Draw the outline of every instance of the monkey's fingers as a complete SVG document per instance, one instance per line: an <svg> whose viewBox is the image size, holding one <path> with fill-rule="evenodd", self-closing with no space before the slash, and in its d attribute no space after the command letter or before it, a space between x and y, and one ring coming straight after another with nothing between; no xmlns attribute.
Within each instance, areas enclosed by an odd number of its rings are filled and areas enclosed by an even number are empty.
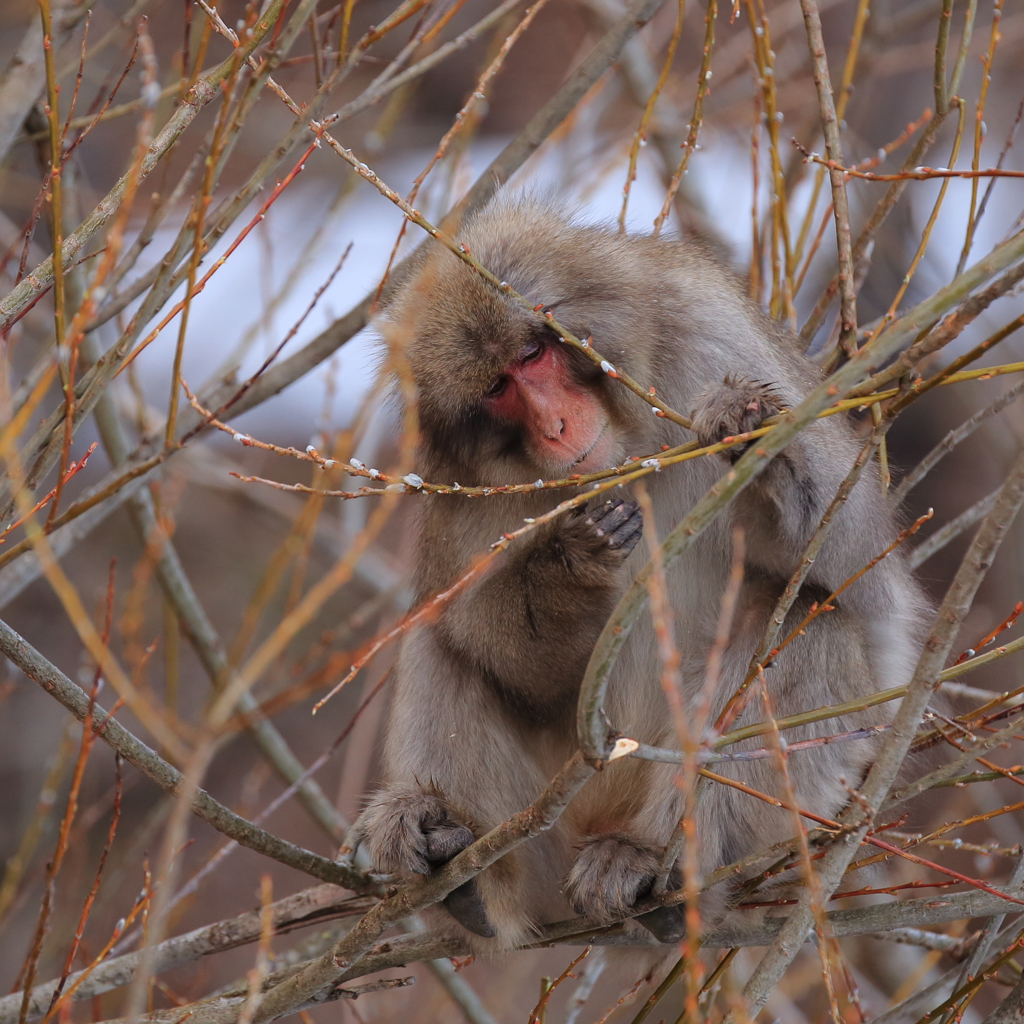
<svg viewBox="0 0 1024 1024"><path fill-rule="evenodd" d="M487 914L483 901L480 897L475 877L454 890L442 901L449 914L460 924L472 933L484 937L493 938L497 933Z"/></svg>
<svg viewBox="0 0 1024 1024"><path fill-rule="evenodd" d="M628 518L631 510L630 505L634 510L637 506L633 502L628 503L621 499L611 499L588 509L586 522L595 528L599 535L604 535L610 533Z"/></svg>
<svg viewBox="0 0 1024 1024"><path fill-rule="evenodd" d="M684 909L680 906L666 906L638 916L634 919L653 934L661 943L677 943L685 937L686 931Z"/></svg>
<svg viewBox="0 0 1024 1024"><path fill-rule="evenodd" d="M643 522L642 513L637 508L624 523L613 531L608 538L608 546L625 554L630 553L640 540L643 532Z"/></svg>
<svg viewBox="0 0 1024 1024"><path fill-rule="evenodd" d="M772 384L740 378L727 377L722 384L708 389L700 396L691 416L692 427L700 444L705 446L717 443L724 438L760 428L764 420L781 410L781 402ZM749 446L748 442L730 447L721 455L734 463Z"/></svg>
<svg viewBox="0 0 1024 1024"><path fill-rule="evenodd" d="M598 536L606 538L609 547L627 554L633 549L641 536L643 520L637 503L620 499L604 502L587 515L587 523L593 527Z"/></svg>

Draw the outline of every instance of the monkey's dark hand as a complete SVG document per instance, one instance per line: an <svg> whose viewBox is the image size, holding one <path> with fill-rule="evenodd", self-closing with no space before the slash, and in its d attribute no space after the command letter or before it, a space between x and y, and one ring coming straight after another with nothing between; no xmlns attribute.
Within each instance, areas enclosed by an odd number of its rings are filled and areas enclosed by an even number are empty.
<svg viewBox="0 0 1024 1024"><path fill-rule="evenodd" d="M701 447L718 443L725 438L757 429L765 419L778 413L782 407L779 398L770 384L736 378L727 377L722 384L706 390L699 398L691 416L692 428ZM734 463L744 452L750 442L726 448L721 454Z"/></svg>
<svg viewBox="0 0 1024 1024"><path fill-rule="evenodd" d="M586 839L567 880L566 894L578 914L610 919L624 917L637 901L650 894L660 869L661 853L621 833L611 833ZM635 918L662 942L678 942L685 933L684 911L680 906L658 908Z"/></svg>
<svg viewBox="0 0 1024 1024"><path fill-rule="evenodd" d="M475 837L471 829L457 819L456 815L439 796L415 791L384 792L374 799L364 813L361 823L363 839L375 867L388 873L427 874L446 863L473 842ZM442 902L452 917L470 931L485 937L493 937L496 932L488 917L474 877L451 892Z"/></svg>
<svg viewBox="0 0 1024 1024"><path fill-rule="evenodd" d="M595 549L616 552L624 559L635 547L642 536L643 520L639 507L636 502L614 499L592 506L588 506L580 524L584 528L589 528L590 540Z"/></svg>

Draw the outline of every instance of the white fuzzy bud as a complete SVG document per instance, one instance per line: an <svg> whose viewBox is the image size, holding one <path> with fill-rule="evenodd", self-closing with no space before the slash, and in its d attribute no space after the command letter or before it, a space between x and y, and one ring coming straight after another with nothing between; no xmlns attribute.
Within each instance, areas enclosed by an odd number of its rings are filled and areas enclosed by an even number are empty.
<svg viewBox="0 0 1024 1024"><path fill-rule="evenodd" d="M381 474L377 469L372 468L368 470L369 475L372 479L376 479L380 478Z"/></svg>
<svg viewBox="0 0 1024 1024"><path fill-rule="evenodd" d="M404 483L414 488L421 488L423 485L423 479L414 473L409 473L403 477Z"/></svg>
<svg viewBox="0 0 1024 1024"><path fill-rule="evenodd" d="M533 485L535 489L542 489L544 482L542 479L537 479Z"/></svg>
<svg viewBox="0 0 1024 1024"><path fill-rule="evenodd" d="M641 462L641 467L648 468L654 468L656 471L660 471L662 467L661 460L657 458L649 458Z"/></svg>
<svg viewBox="0 0 1024 1024"><path fill-rule="evenodd" d="M151 109L155 107L160 98L161 92L160 85L155 80L145 82L142 86L140 92L140 96L145 107Z"/></svg>
<svg viewBox="0 0 1024 1024"><path fill-rule="evenodd" d="M243 443L248 438L244 434L236 432L231 436L233 436L233 440L239 443Z"/></svg>
<svg viewBox="0 0 1024 1024"><path fill-rule="evenodd" d="M316 449L314 445L308 444L305 449L306 454L312 455L316 453Z"/></svg>
<svg viewBox="0 0 1024 1024"><path fill-rule="evenodd" d="M360 471L365 468L363 463L359 460L354 457L349 459L349 465L353 468Z"/></svg>
<svg viewBox="0 0 1024 1024"><path fill-rule="evenodd" d="M602 360L600 364L600 369L607 374L614 372L614 367L607 360Z"/></svg>

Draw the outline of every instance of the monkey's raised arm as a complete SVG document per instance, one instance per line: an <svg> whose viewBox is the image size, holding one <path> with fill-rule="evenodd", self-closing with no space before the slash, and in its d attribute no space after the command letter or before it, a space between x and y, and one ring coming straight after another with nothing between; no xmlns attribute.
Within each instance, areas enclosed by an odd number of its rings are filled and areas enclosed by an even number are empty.
<svg viewBox="0 0 1024 1024"><path fill-rule="evenodd" d="M732 520L744 530L748 563L773 574L788 578L862 447L843 424L824 420L811 424L792 441L736 500L731 511ZM869 466L833 520L831 536L809 572L808 581L832 591L870 561L896 534L878 484L877 471ZM712 444L727 436L756 429L765 419L794 404L802 395L801 382L775 375L778 384L748 379L736 374L707 389L699 397L693 413L693 427L701 444ZM746 446L724 452L724 458L735 462Z"/></svg>
<svg viewBox="0 0 1024 1024"><path fill-rule="evenodd" d="M435 629L440 644L491 683L515 708L540 720L570 712L575 705L578 684L601 627L626 583L622 565L641 537L642 521L636 504L618 499L584 506L539 529L534 536L509 551L505 559L459 597L443 613ZM427 520L422 541L431 551L440 549L433 536L444 520L462 512L449 506Z"/></svg>

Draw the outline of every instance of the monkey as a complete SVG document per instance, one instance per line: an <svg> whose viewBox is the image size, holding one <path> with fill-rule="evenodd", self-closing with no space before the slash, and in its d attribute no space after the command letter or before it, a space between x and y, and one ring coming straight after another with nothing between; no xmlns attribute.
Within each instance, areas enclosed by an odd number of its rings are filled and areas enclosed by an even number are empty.
<svg viewBox="0 0 1024 1024"><path fill-rule="evenodd" d="M496 486L589 474L694 438L704 447L749 429L796 403L823 379L791 333L749 299L744 282L700 236L654 237L585 224L553 201L521 196L496 200L461 227L458 238L484 267L659 396L669 407L690 414L690 434L641 400L449 251L435 244L388 299L379 329L401 339L417 394L419 424L418 473L427 481ZM376 869L402 877L427 874L533 801L576 748L576 703L591 652L617 601L649 556L637 501L622 492L611 500L602 497L533 529L428 621L407 633L398 652L383 758L383 782L358 821L363 842ZM517 848L448 896L434 921L482 949L512 947L549 923L582 914L615 921L653 890L684 807L675 765L623 757L592 777L552 828ZM742 680L784 587L863 444L850 423L834 414L808 426L751 482L666 574L685 712L698 712L734 550L734 530L743 531L743 576L706 721L713 723ZM770 710L754 688L737 725L834 704L907 682L917 661L925 602L905 563L895 555L857 579L764 669ZM567 493L545 488L475 499L437 493L422 496L414 587L421 601L448 587L495 538L552 509ZM782 636L896 537L898 524L869 465L839 511L783 628ZM680 747L661 680L655 633L649 615L636 623L615 665L605 707L610 720L624 735L650 745ZM793 835L792 814L727 785L711 784L695 810L699 869L705 873ZM873 758L870 739L793 750L788 757L789 782L801 808L829 818L846 805ZM646 479L655 536L664 537L738 458L741 446L650 474ZM771 797L783 796L777 759L764 757L716 764L714 770ZM881 724L892 718L891 704L786 732L793 741ZM685 931L680 907L665 907L627 925L674 942ZM723 913L729 896L702 895L701 914ZM680 881L679 863L670 866L672 885Z"/></svg>

